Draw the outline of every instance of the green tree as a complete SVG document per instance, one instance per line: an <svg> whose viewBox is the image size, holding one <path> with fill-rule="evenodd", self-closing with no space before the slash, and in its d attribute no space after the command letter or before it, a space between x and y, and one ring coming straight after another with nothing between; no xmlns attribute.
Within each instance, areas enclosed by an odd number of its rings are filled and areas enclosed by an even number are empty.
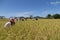
<svg viewBox="0 0 60 40"><path fill-rule="evenodd" d="M32 17L34 16L30 15L30 19L34 18Z"/></svg>
<svg viewBox="0 0 60 40"><path fill-rule="evenodd" d="M58 19L60 18L60 14L55 14L54 13L53 18Z"/></svg>
<svg viewBox="0 0 60 40"><path fill-rule="evenodd" d="M52 16L53 15L49 14L45 17L48 18L52 18Z"/></svg>

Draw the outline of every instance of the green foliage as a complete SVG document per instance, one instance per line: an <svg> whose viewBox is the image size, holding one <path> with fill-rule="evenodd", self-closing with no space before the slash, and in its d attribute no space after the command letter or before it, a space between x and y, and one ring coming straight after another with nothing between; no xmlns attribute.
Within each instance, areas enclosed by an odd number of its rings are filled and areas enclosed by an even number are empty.
<svg viewBox="0 0 60 40"><path fill-rule="evenodd" d="M32 19L33 17L31 14L29 18Z"/></svg>
<svg viewBox="0 0 60 40"><path fill-rule="evenodd" d="M51 19L52 17L51 13L50 15L49 13L46 18L47 18Z"/></svg>
<svg viewBox="0 0 60 40"><path fill-rule="evenodd" d="M60 14L56 13L58 14L52 14L54 15L48 14L46 18L50 19L54 18L55 19L60 19Z"/></svg>
<svg viewBox="0 0 60 40"><path fill-rule="evenodd" d="M60 14L55 14L54 13L53 18L58 19L59 18L60 20Z"/></svg>

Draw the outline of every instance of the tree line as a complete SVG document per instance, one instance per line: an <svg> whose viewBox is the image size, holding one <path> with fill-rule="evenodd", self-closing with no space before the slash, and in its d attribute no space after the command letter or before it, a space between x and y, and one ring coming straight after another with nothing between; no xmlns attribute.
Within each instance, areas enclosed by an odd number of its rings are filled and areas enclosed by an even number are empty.
<svg viewBox="0 0 60 40"><path fill-rule="evenodd" d="M19 17L13 17L16 18L20 18L31 19L35 19L33 18L37 19L39 18L42 19L60 19L60 14L57 13L52 15L51 14L47 14L45 17L35 16L33 17L33 15L31 15L28 17L23 17L25 16ZM7 18L4 16L0 16L0 20L1 19Z"/></svg>
<svg viewBox="0 0 60 40"><path fill-rule="evenodd" d="M60 19L60 14L57 13L52 15L51 14L47 14L45 17L35 16L33 17L33 15L31 15L28 17L22 17L24 16L20 17L19 18L31 19L35 19L33 18L37 19L39 18L40 19ZM16 16L15 18L17 18Z"/></svg>
<svg viewBox="0 0 60 40"><path fill-rule="evenodd" d="M53 18L56 19L60 19L60 14L52 14L54 15L48 14L46 17L46 18L53 19Z"/></svg>

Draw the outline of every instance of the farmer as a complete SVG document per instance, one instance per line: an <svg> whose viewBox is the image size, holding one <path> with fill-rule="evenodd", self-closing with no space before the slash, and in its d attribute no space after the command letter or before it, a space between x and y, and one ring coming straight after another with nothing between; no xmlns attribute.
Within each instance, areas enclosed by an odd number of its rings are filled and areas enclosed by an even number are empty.
<svg viewBox="0 0 60 40"><path fill-rule="evenodd" d="M9 22L5 23L4 27L8 27L15 24L15 22L13 18L10 18Z"/></svg>
<svg viewBox="0 0 60 40"><path fill-rule="evenodd" d="M10 18L10 20L8 20L12 23L10 24L13 25L15 24L14 18Z"/></svg>

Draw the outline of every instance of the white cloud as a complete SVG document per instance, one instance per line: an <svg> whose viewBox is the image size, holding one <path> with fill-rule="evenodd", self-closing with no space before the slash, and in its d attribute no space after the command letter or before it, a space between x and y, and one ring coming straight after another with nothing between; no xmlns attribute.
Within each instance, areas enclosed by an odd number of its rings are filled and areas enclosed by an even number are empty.
<svg viewBox="0 0 60 40"><path fill-rule="evenodd" d="M41 16L45 17L48 13L49 15L49 10L46 10L42 11L40 16Z"/></svg>
<svg viewBox="0 0 60 40"><path fill-rule="evenodd" d="M50 2L50 4L60 4L60 1L56 1L54 2Z"/></svg>
<svg viewBox="0 0 60 40"><path fill-rule="evenodd" d="M48 9L43 11L42 11L40 16L45 17L49 14L53 15L55 12L53 12L53 10Z"/></svg>
<svg viewBox="0 0 60 40"><path fill-rule="evenodd" d="M34 12L30 11L26 12L19 12L15 13L17 17L18 16L22 16L26 17L32 15L33 15Z"/></svg>

